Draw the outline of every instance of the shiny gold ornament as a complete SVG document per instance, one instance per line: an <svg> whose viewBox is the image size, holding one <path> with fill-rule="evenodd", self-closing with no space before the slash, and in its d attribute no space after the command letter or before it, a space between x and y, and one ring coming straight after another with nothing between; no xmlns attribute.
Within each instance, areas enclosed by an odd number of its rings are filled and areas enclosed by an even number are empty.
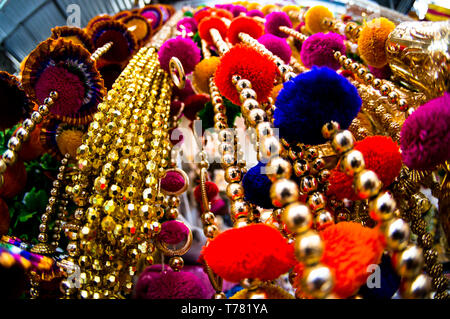
<svg viewBox="0 0 450 319"><path fill-rule="evenodd" d="M410 235L410 229L407 223L403 219L397 218L390 221L385 225L383 227L389 249L400 251L404 249L408 244L409 239Z"/></svg>
<svg viewBox="0 0 450 319"><path fill-rule="evenodd" d="M291 177L292 173L292 167L290 163L284 159L280 157L275 157L270 160L265 167L267 176L272 182L274 182L279 179L286 178L284 179L288 179Z"/></svg>
<svg viewBox="0 0 450 319"><path fill-rule="evenodd" d="M332 291L334 283L333 275L330 270L326 267L320 264L311 268L307 268L302 278L302 286L304 291L309 295L316 298L325 298Z"/></svg>
<svg viewBox="0 0 450 319"><path fill-rule="evenodd" d="M372 197L376 195L381 191L382 183L374 172L370 170L363 170L355 176L355 191L358 197L362 199L366 199Z"/></svg>
<svg viewBox="0 0 450 319"><path fill-rule="evenodd" d="M270 195L272 200L272 204L276 207L282 207L285 205L289 204L298 200L299 192L297 184L290 180L286 179L280 179L273 183L270 189Z"/></svg>
<svg viewBox="0 0 450 319"><path fill-rule="evenodd" d="M323 252L324 246L319 234L312 231L309 231L305 233L296 237L295 242L295 252L298 260L302 262L308 266L313 266L319 262Z"/></svg>
<svg viewBox="0 0 450 319"><path fill-rule="evenodd" d="M422 249L414 245L411 245L401 252L397 252L393 255L392 260L393 260L393 264L399 275L407 279L411 279L418 275L422 270L423 265L424 261L423 256Z"/></svg>
<svg viewBox="0 0 450 319"><path fill-rule="evenodd" d="M281 215L281 219L286 225L289 230L298 234L302 234L310 228L312 224L312 215L309 209L306 205L299 203L293 203L284 208Z"/></svg>

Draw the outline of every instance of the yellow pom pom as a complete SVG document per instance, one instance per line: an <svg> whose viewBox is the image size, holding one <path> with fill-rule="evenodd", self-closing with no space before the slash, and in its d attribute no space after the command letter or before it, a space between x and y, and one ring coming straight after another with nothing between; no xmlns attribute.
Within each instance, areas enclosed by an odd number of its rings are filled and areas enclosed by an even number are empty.
<svg viewBox="0 0 450 319"><path fill-rule="evenodd" d="M76 156L78 147L82 144L82 142L83 132L76 130L64 130L63 132L58 135L57 134L56 140L58 147L59 151L60 149L61 154L66 155L64 154L69 153L74 159Z"/></svg>
<svg viewBox="0 0 450 319"><path fill-rule="evenodd" d="M209 94L209 80L214 74L220 62L220 57L212 57L203 60L197 64L195 68L193 73L192 84L197 93L202 93Z"/></svg>
<svg viewBox="0 0 450 319"><path fill-rule="evenodd" d="M266 284L254 291L250 291L247 289L242 289L235 294L229 299L251 299L255 298L260 299L261 296L264 296L264 299L294 299L294 297L279 287L275 285L270 284Z"/></svg>
<svg viewBox="0 0 450 319"><path fill-rule="evenodd" d="M305 16L305 24L307 28L312 34L320 32L324 32L328 30L322 25L323 18L333 18L333 14L329 9L324 6L320 5L319 5L311 7L306 13Z"/></svg>
<svg viewBox="0 0 450 319"><path fill-rule="evenodd" d="M250 11L251 10L258 10L262 7L261 6L258 2L252 2L247 5L247 9Z"/></svg>
<svg viewBox="0 0 450 319"><path fill-rule="evenodd" d="M292 23L294 28L298 25L300 21L299 22L300 15L299 17L300 11L300 7L299 7L296 5L287 5L283 7L282 8L282 12L285 12L289 17Z"/></svg>
<svg viewBox="0 0 450 319"><path fill-rule="evenodd" d="M277 6L273 4L268 4L261 8L262 13L266 16L272 12L277 11L279 11Z"/></svg>
<svg viewBox="0 0 450 319"><path fill-rule="evenodd" d="M376 18L365 25L361 31L358 41L358 49L361 57L367 64L377 68L383 67L387 62L385 48L385 43L389 35L395 29L395 24L385 18Z"/></svg>
<svg viewBox="0 0 450 319"><path fill-rule="evenodd" d="M283 87L283 84L279 84L275 86L274 86L271 93L271 96L274 101L276 101L276 99L280 91Z"/></svg>

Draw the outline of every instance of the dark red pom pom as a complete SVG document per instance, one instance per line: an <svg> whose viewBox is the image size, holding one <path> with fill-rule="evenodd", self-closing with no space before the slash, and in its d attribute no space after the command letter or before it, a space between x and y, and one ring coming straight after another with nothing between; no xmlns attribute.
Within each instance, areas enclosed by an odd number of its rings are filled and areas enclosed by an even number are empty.
<svg viewBox="0 0 450 319"><path fill-rule="evenodd" d="M232 82L233 75L238 75L242 78L251 81L253 90L257 93L257 98L258 102L266 102L274 86L274 82L278 72L276 65L267 56L263 55L255 49L244 45L238 44L221 57L221 61L215 73L216 84L221 94L230 100L235 104L240 105L239 95L234 84Z"/></svg>
<svg viewBox="0 0 450 319"><path fill-rule="evenodd" d="M221 18L217 17L209 17L211 18L206 18L202 20L198 26L198 30L200 37L204 40L210 45L214 45L213 39L212 38L210 34L210 29L216 29L221 35L224 40L227 34L228 28L228 27L224 21Z"/></svg>
<svg viewBox="0 0 450 319"><path fill-rule="evenodd" d="M256 39L263 35L264 29L262 25L252 18L243 16L237 18L233 20L229 27L227 34L228 40L234 45L240 42L239 33L242 32L247 34Z"/></svg>
<svg viewBox="0 0 450 319"><path fill-rule="evenodd" d="M195 94L197 95L192 95L185 100L185 106L183 112L184 116L190 120L193 121L195 120L198 112L204 108L206 103L210 100L209 96L205 94Z"/></svg>
<svg viewBox="0 0 450 319"><path fill-rule="evenodd" d="M203 250L203 258L215 273L226 280L233 282L238 282L243 279L248 278L257 278L264 281L273 280L286 272L296 264L293 246L288 244L286 240L276 228L263 224L253 224L240 228L235 228L227 230L220 234L207 245Z"/></svg>
<svg viewBox="0 0 450 319"><path fill-rule="evenodd" d="M205 186L208 200L210 201L215 197L216 197L219 192L219 190L217 186L214 182L208 181L206 181ZM197 185L195 189L194 190L194 196L196 201L201 205L202 205L201 185Z"/></svg>

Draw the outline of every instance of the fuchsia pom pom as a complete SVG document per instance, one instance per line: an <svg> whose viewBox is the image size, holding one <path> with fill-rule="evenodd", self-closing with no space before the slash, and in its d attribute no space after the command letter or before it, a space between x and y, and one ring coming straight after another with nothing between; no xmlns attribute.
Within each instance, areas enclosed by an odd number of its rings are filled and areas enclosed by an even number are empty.
<svg viewBox="0 0 450 319"><path fill-rule="evenodd" d="M182 19L177 23L177 30L180 31L182 30L182 25L187 31L191 31L195 33L197 30L197 23L195 19L191 17L186 17Z"/></svg>
<svg viewBox="0 0 450 319"><path fill-rule="evenodd" d="M246 13L247 11L247 10L244 6L240 5L233 5L230 9L229 11L233 14L234 17L238 17L241 13Z"/></svg>
<svg viewBox="0 0 450 319"><path fill-rule="evenodd" d="M174 220L170 220L162 223L160 232L158 235L158 240L170 245L175 245L183 241L188 237L189 231L188 227L184 223Z"/></svg>
<svg viewBox="0 0 450 319"><path fill-rule="evenodd" d="M287 38L289 35L279 30L279 27L284 26L289 27L287 28L292 28L292 23L289 17L286 13L282 12L273 12L266 16L265 29L266 33L269 33L277 36L283 38Z"/></svg>
<svg viewBox="0 0 450 319"><path fill-rule="evenodd" d="M161 179L161 188L166 191L171 192L176 192L180 190L185 186L186 182L184 178L181 174L176 171L168 171L165 177Z"/></svg>
<svg viewBox="0 0 450 319"><path fill-rule="evenodd" d="M445 161L450 159L450 94L446 93L442 96L434 99L421 106L406 119L402 128L400 141L401 143L402 157L404 162L409 168L416 169L433 169L437 165Z"/></svg>
<svg viewBox="0 0 450 319"><path fill-rule="evenodd" d="M264 18L264 13L259 10L255 9L249 11L245 14L250 17L256 17L254 16Z"/></svg>
<svg viewBox="0 0 450 319"><path fill-rule="evenodd" d="M175 272L170 267L165 266L166 271L162 272L162 265L152 265L154 266L147 267L141 274L136 285L134 295L134 299L206 299L211 297L208 287L204 284L200 278L190 272L182 271Z"/></svg>
<svg viewBox="0 0 450 319"><path fill-rule="evenodd" d="M331 32L324 34L320 32L310 36L303 42L300 54L302 62L306 67L311 68L314 66L326 66L334 70L338 70L340 66L339 62L334 57L334 52L339 51L345 54L346 49L343 36Z"/></svg>
<svg viewBox="0 0 450 319"><path fill-rule="evenodd" d="M271 34L266 34L258 38L258 42L262 44L270 51L275 55L282 59L283 60L285 64L289 64L291 58L292 52L292 51L289 45L286 41L285 39L275 36Z"/></svg>
<svg viewBox="0 0 450 319"><path fill-rule="evenodd" d="M173 57L177 57L183 65L184 71L187 74L191 73L194 69L196 64L200 61L201 57L200 50L197 46L196 43L189 38L184 38L179 36L165 42L161 47L158 53L159 57L159 61L161 66L166 72L170 72L169 65L170 59Z"/></svg>

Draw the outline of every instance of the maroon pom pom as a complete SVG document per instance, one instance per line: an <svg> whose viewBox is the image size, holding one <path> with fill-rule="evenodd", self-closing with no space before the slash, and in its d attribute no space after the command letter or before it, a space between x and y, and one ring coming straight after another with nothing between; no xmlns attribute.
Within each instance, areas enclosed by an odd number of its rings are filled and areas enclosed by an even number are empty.
<svg viewBox="0 0 450 319"><path fill-rule="evenodd" d="M162 223L160 232L158 235L158 240L170 245L175 245L183 241L185 241L188 236L189 232L189 228L183 223L175 220L170 220Z"/></svg>
<svg viewBox="0 0 450 319"><path fill-rule="evenodd" d="M188 97L185 101L185 106L183 112L184 116L190 120L193 121L195 120L198 112L204 108L206 103L210 100L209 96L205 94L198 94Z"/></svg>
<svg viewBox="0 0 450 319"><path fill-rule="evenodd" d="M216 197L219 192L219 190L217 186L214 182L208 181L206 181L205 185L208 201L210 201L215 197ZM196 201L201 205L202 201L201 186L199 183L194 190L194 196Z"/></svg>

